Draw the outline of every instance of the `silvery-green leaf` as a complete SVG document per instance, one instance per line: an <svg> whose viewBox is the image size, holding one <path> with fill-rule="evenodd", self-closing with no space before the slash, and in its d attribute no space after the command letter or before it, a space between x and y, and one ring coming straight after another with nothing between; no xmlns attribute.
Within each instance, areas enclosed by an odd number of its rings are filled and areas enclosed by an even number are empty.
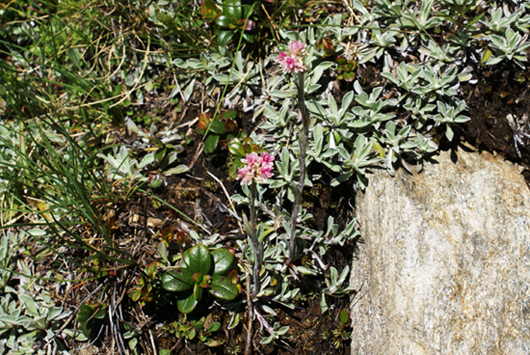
<svg viewBox="0 0 530 355"><path fill-rule="evenodd" d="M472 73L470 72L462 72L458 74L458 80L461 82L468 81L472 79Z"/></svg>
<svg viewBox="0 0 530 355"><path fill-rule="evenodd" d="M38 237L43 236L47 234L47 232L39 228L33 228L26 232L29 234L33 236L37 236Z"/></svg>
<svg viewBox="0 0 530 355"><path fill-rule="evenodd" d="M297 270L302 274L307 275L316 275L319 274L315 271L302 266L297 266Z"/></svg>
<svg viewBox="0 0 530 355"><path fill-rule="evenodd" d="M278 329L277 333L279 336L283 336L288 332L289 328L289 326L284 326L279 329Z"/></svg>
<svg viewBox="0 0 530 355"><path fill-rule="evenodd" d="M183 69L188 69L188 65L185 61L180 58L178 58L174 60L173 63L176 67Z"/></svg>
<svg viewBox="0 0 530 355"><path fill-rule="evenodd" d="M305 89L306 94L310 94L314 92L320 88L322 86L318 84L312 84L308 86Z"/></svg>
<svg viewBox="0 0 530 355"><path fill-rule="evenodd" d="M198 69L202 67L203 65L201 61L197 59L193 58L187 60L186 65L187 63L187 66L193 69Z"/></svg>
<svg viewBox="0 0 530 355"><path fill-rule="evenodd" d="M26 307L26 312L35 317L41 316L40 315L38 311L38 307L32 297L26 294L19 294L18 296L21 301L23 302Z"/></svg>
<svg viewBox="0 0 530 355"><path fill-rule="evenodd" d="M152 153L148 153L150 154L145 155L141 162L139 163L138 168L141 169L154 162L155 160L155 155Z"/></svg>
<svg viewBox="0 0 530 355"><path fill-rule="evenodd" d="M88 339L82 332L69 329L64 329L62 332L68 336L78 341L79 341L83 342L88 340Z"/></svg>
<svg viewBox="0 0 530 355"><path fill-rule="evenodd" d="M349 270L349 266L346 266L341 273L341 274L338 280L337 281L337 285L341 286L344 282L345 281L347 276L348 276Z"/></svg>
<svg viewBox="0 0 530 355"><path fill-rule="evenodd" d="M263 338L260 342L260 344L266 345L267 344L271 343L274 338L273 335L269 335L269 336Z"/></svg>
<svg viewBox="0 0 530 355"><path fill-rule="evenodd" d="M391 82L396 85L399 85L399 81L391 74L393 73L388 72L384 72L380 75L387 79Z"/></svg>
<svg viewBox="0 0 530 355"><path fill-rule="evenodd" d="M446 136L449 141L453 141L452 140L454 136L454 134L449 123L447 123L446 126Z"/></svg>
<svg viewBox="0 0 530 355"><path fill-rule="evenodd" d="M189 168L186 165L182 164L170 169L164 172L165 177L166 176L180 174L188 171Z"/></svg>
<svg viewBox="0 0 530 355"><path fill-rule="evenodd" d="M127 126L130 131L134 133L138 133L139 131L138 127L137 126L132 119L128 118L127 117L126 122Z"/></svg>
<svg viewBox="0 0 530 355"><path fill-rule="evenodd" d="M358 54L359 62L358 60L359 64L363 64L368 62L370 61L376 56L377 52L378 49L374 47L372 48L368 48L361 51L362 52Z"/></svg>
<svg viewBox="0 0 530 355"><path fill-rule="evenodd" d="M189 85L188 85L184 91L183 95L184 97L184 101L187 102L188 102L192 94L193 94L195 83L196 80L194 78Z"/></svg>
<svg viewBox="0 0 530 355"><path fill-rule="evenodd" d="M48 312L47 315L47 317L48 321L53 320L58 320L63 319L70 315L71 312L68 312L64 311L63 313L63 308L57 307L51 307Z"/></svg>
<svg viewBox="0 0 530 355"><path fill-rule="evenodd" d="M293 93L289 91L284 91L274 90L269 93L270 96L280 98L289 98L293 97Z"/></svg>
<svg viewBox="0 0 530 355"><path fill-rule="evenodd" d="M274 316L277 316L277 313L270 307L264 304L261 304L260 307L261 308L267 313Z"/></svg>
<svg viewBox="0 0 530 355"><path fill-rule="evenodd" d="M240 313L238 312L233 312L229 323L228 325L228 329L230 330L234 328L239 324L240 320Z"/></svg>
<svg viewBox="0 0 530 355"><path fill-rule="evenodd" d="M229 75L225 74L217 73L215 73L212 75L214 79L218 81L219 83L223 84L227 84L229 81Z"/></svg>
<svg viewBox="0 0 530 355"><path fill-rule="evenodd" d="M353 174L350 170L349 172L339 175L338 177L333 179L330 183L330 186L334 187L340 185L340 183L347 181L348 181Z"/></svg>
<svg viewBox="0 0 530 355"><path fill-rule="evenodd" d="M235 59L234 59L237 70L238 70L241 72L244 70L242 54L242 52L240 51L236 53Z"/></svg>
<svg viewBox="0 0 530 355"><path fill-rule="evenodd" d="M328 306L326 300L324 292L322 292L321 300L320 304L321 308L321 313L323 314L328 311Z"/></svg>

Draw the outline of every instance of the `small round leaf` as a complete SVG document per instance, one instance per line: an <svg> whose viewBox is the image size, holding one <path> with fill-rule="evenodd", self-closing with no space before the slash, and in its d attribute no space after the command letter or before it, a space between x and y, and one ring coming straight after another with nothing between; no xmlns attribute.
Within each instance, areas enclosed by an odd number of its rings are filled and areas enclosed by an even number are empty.
<svg viewBox="0 0 530 355"><path fill-rule="evenodd" d="M236 285L235 285L227 278L215 275L212 278L212 282L209 290L211 294L218 298L225 300L232 300L236 298L239 294L239 290Z"/></svg>
<svg viewBox="0 0 530 355"><path fill-rule="evenodd" d="M220 275L228 273L228 272L231 267L233 263L234 258L230 251L226 249L221 248L215 250L211 253L213 257L214 261L214 275Z"/></svg>
<svg viewBox="0 0 530 355"><path fill-rule="evenodd" d="M192 289L195 282L193 280L193 274L190 269L182 268L184 269L179 269L167 273L162 276L162 287L166 290L172 292L180 292Z"/></svg>
<svg viewBox="0 0 530 355"><path fill-rule="evenodd" d="M199 244L185 251L183 258L184 263L190 271L192 275L197 272L202 273L200 274L204 275L208 274L212 265L212 257L207 247L201 244Z"/></svg>
<svg viewBox="0 0 530 355"><path fill-rule="evenodd" d="M198 303L199 302L195 300L193 293L186 298L177 301L177 307L180 312L186 314L192 312Z"/></svg>

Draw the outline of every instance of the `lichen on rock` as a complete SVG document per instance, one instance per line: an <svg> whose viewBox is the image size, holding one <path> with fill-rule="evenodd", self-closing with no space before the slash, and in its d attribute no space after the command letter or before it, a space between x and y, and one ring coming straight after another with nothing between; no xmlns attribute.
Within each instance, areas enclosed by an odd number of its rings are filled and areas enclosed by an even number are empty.
<svg viewBox="0 0 530 355"><path fill-rule="evenodd" d="M442 152L418 174L411 175L401 170L393 178L384 171L376 171L370 177L370 185L356 196L357 219L360 223L363 240L353 264L351 283L359 289L352 301L352 354L530 354L530 192L522 176L518 174L512 164L486 152L480 153L460 149L456 152Z"/></svg>

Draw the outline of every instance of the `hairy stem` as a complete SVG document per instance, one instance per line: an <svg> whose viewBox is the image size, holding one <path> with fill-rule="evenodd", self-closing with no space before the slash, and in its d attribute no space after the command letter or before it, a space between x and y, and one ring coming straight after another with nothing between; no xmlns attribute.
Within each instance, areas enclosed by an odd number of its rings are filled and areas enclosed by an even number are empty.
<svg viewBox="0 0 530 355"><path fill-rule="evenodd" d="M254 265L254 289L252 295L252 297L256 296L260 289L260 279L259 272L261 268L261 252L258 241L256 233L256 212L255 203L257 191L256 183L254 180L250 186L251 190L250 203L251 203L250 212L250 220L251 228L250 235L254 251L255 256Z"/></svg>
<svg viewBox="0 0 530 355"><path fill-rule="evenodd" d="M297 186L298 191L294 191L295 201L293 208L291 222L289 257L286 264L290 264L295 258L295 246L296 228L297 218L301 203L305 177L305 170L306 152L308 140L309 124L310 123L309 116L305 102L304 93L304 72L298 74L297 93L297 98L300 109L302 121L302 129L300 132L300 154L299 158L300 162L300 175L298 187ZM294 185L293 190L297 188Z"/></svg>
<svg viewBox="0 0 530 355"><path fill-rule="evenodd" d="M253 308L251 299L250 295L249 284L250 286L248 272L245 268L246 286L247 305L248 307L248 323L247 338L247 342L245 351L245 355L251 355L252 353L252 346L251 348L252 342L253 333L252 322L252 308Z"/></svg>

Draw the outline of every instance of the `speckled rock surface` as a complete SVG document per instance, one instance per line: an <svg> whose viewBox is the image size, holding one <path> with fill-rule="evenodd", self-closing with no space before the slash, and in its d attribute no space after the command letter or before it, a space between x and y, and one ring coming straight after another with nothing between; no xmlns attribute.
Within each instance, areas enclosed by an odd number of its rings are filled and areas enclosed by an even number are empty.
<svg viewBox="0 0 530 355"><path fill-rule="evenodd" d="M459 149L455 163L448 151L434 158L437 162L426 165L422 173L411 175L400 169L393 179L384 171L378 171L370 176L370 183L366 191L357 193L357 219L360 223L363 240L353 264L351 282L359 291L352 300L352 354L430 354L464 355L475 354L530 354L530 193L522 176L517 173L513 165L487 153L467 152Z"/></svg>

